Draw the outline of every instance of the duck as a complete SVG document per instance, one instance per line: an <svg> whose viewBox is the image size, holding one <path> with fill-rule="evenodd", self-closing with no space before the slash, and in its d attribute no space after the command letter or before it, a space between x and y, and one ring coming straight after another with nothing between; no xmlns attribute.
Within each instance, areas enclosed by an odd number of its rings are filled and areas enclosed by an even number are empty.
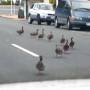
<svg viewBox="0 0 90 90"><path fill-rule="evenodd" d="M56 57L58 55L62 55L63 53L63 48L62 50L59 46L58 48L58 45L56 45L56 50L55 48Z"/></svg>
<svg viewBox="0 0 90 90"><path fill-rule="evenodd" d="M50 42L53 38L54 37L52 32L50 32L50 34L48 34L47 38Z"/></svg>
<svg viewBox="0 0 90 90"><path fill-rule="evenodd" d="M60 41L61 44L64 44L65 43L65 39L63 34L62 37Z"/></svg>
<svg viewBox="0 0 90 90"><path fill-rule="evenodd" d="M66 51L70 50L69 49L68 39L67 41L66 39L66 42L64 46L63 45L63 50Z"/></svg>
<svg viewBox="0 0 90 90"><path fill-rule="evenodd" d="M32 36L37 36L38 34L39 29L36 29L36 32L33 32L29 34Z"/></svg>
<svg viewBox="0 0 90 90"><path fill-rule="evenodd" d="M73 40L73 37L71 37L71 42L69 44L70 47L73 48L75 43Z"/></svg>
<svg viewBox="0 0 90 90"><path fill-rule="evenodd" d="M43 38L44 38L44 29L42 29L42 33L38 35L38 39Z"/></svg>
<svg viewBox="0 0 90 90"><path fill-rule="evenodd" d="M43 57L41 56L39 56L39 62L37 62L36 67L36 68L40 73L40 71L44 71L45 69L45 67L42 61L43 61Z"/></svg>
<svg viewBox="0 0 90 90"><path fill-rule="evenodd" d="M19 30L17 30L17 33L20 35L24 33L24 29L22 25L22 28Z"/></svg>

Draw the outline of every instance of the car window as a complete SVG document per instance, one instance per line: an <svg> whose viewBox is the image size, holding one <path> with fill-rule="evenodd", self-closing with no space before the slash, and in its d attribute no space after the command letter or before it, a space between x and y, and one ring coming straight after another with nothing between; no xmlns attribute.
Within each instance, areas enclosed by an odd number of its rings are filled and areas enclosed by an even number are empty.
<svg viewBox="0 0 90 90"><path fill-rule="evenodd" d="M34 4L32 4L31 7L32 9L34 6Z"/></svg>
<svg viewBox="0 0 90 90"><path fill-rule="evenodd" d="M81 10L79 9L86 10L86 9L90 10L90 2L72 2L72 5L73 9L78 9Z"/></svg>
<svg viewBox="0 0 90 90"><path fill-rule="evenodd" d="M37 9L37 4L34 4L33 9Z"/></svg>
<svg viewBox="0 0 90 90"><path fill-rule="evenodd" d="M44 10L53 10L53 6L51 5L44 4L40 4L39 7L39 9Z"/></svg>

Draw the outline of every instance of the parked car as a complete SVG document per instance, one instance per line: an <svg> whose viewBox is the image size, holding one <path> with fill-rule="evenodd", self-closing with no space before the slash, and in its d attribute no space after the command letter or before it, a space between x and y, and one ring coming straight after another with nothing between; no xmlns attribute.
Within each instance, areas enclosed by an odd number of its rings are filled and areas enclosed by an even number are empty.
<svg viewBox="0 0 90 90"><path fill-rule="evenodd" d="M28 23L32 24L34 22L32 21L37 21L37 22L40 26L41 22L46 22L48 26L49 25L53 22L54 22L55 16L54 17L55 13L55 12L53 8L53 5L48 3L36 3L32 4L32 5L29 11L28 18Z"/></svg>
<svg viewBox="0 0 90 90"><path fill-rule="evenodd" d="M24 18L24 8L22 7L20 7L18 11L18 18Z"/></svg>
<svg viewBox="0 0 90 90"><path fill-rule="evenodd" d="M67 27L69 30L73 28L74 27L79 27L85 29L86 27L90 27L90 1L86 1L76 0L62 0L58 5L55 10L55 27L58 28L63 25L67 25Z"/></svg>

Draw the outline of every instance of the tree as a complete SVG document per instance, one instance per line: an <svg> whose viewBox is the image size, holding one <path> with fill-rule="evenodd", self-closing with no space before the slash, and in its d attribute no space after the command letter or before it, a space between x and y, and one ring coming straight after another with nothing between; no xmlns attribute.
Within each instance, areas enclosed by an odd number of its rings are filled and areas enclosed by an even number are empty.
<svg viewBox="0 0 90 90"><path fill-rule="evenodd" d="M55 4L56 2L56 0L49 0L49 3Z"/></svg>
<svg viewBox="0 0 90 90"><path fill-rule="evenodd" d="M56 0L49 0L49 3L53 4L54 9L56 6Z"/></svg>

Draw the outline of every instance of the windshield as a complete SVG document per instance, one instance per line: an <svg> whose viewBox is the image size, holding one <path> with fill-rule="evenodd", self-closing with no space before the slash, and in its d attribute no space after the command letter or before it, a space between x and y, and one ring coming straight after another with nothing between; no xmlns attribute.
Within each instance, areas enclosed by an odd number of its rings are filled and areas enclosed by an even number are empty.
<svg viewBox="0 0 90 90"><path fill-rule="evenodd" d="M39 9L46 10L53 10L53 6L48 4L49 5L45 4L41 4L40 6L39 4Z"/></svg>
<svg viewBox="0 0 90 90"><path fill-rule="evenodd" d="M88 10L89 9L90 11L90 2L81 2L77 1L79 2L72 2L72 8L75 9L87 9Z"/></svg>

